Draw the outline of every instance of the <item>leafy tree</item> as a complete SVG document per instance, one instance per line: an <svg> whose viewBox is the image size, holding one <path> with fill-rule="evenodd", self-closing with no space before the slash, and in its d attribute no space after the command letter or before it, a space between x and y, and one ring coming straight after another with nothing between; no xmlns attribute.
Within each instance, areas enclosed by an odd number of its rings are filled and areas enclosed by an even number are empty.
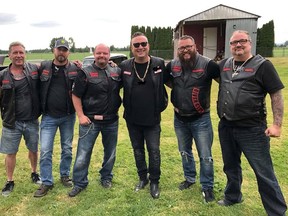
<svg viewBox="0 0 288 216"><path fill-rule="evenodd" d="M274 23L272 19L271 21L270 21L262 26L262 28L258 29L257 30L257 44L256 53L259 54L260 54L265 57L272 57L273 55L273 50L275 42L274 29Z"/></svg>
<svg viewBox="0 0 288 216"><path fill-rule="evenodd" d="M71 37L69 37L68 42L70 48L70 52L75 52L76 51L74 39Z"/></svg>

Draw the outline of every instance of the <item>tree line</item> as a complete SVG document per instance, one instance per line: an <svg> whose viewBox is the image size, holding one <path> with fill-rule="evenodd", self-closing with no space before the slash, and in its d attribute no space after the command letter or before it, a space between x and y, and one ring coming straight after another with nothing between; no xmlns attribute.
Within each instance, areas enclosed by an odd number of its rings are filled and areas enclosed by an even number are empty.
<svg viewBox="0 0 288 216"><path fill-rule="evenodd" d="M166 59L170 59L173 55L173 28L169 27L155 27L151 28L150 26L138 26L136 25L131 27L131 35L138 31L143 32L147 37L150 45L150 49L151 55L160 56ZM261 55L265 57L273 57L273 48L278 46L283 47L288 46L288 40L284 44L278 45L275 44L274 25L274 21L272 20L262 26L262 28L257 28L257 32L256 53ZM85 53L90 52L91 48L87 46L83 48L76 48L74 39L70 36L67 40L70 46L70 52ZM52 38L50 42L49 49L44 49L30 50L30 52L37 53L47 53L52 51L56 40L61 39L66 39L63 37L56 38ZM113 45L109 47L111 51L130 51L130 45L125 46L127 47L118 48ZM4 54L8 52L4 50L0 50L0 54L2 53Z"/></svg>

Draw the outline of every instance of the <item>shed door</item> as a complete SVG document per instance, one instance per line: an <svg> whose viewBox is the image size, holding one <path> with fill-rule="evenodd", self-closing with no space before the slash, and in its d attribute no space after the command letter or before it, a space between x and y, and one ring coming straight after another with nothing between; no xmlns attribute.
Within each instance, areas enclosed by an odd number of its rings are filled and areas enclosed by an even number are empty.
<svg viewBox="0 0 288 216"><path fill-rule="evenodd" d="M214 59L217 53L217 29L216 27L212 27L210 28L204 28L203 48L203 55L212 59Z"/></svg>

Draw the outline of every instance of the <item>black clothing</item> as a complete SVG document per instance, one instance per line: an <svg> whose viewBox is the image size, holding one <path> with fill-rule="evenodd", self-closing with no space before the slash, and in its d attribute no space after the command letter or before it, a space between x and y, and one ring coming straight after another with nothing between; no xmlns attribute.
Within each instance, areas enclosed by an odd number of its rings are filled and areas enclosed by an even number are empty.
<svg viewBox="0 0 288 216"><path fill-rule="evenodd" d="M15 114L17 121L22 121L31 120L31 116L33 116L32 109L32 99L33 98L29 97L30 93L29 85L26 77L25 77L22 79L18 80L14 79L15 91ZM39 106L40 108L40 103Z"/></svg>
<svg viewBox="0 0 288 216"><path fill-rule="evenodd" d="M193 67L191 68L184 67L181 63L178 58L173 60L167 64L167 69L166 73L170 75L168 80L172 83L171 100L172 104L178 110L175 113L176 117L186 122L188 118L188 120L194 120L198 116L202 114L210 111L210 96L212 80L220 77L220 73L219 66L215 62L208 58L197 53L195 62Z"/></svg>
<svg viewBox="0 0 288 216"><path fill-rule="evenodd" d="M116 67L112 67L109 65L104 69L98 68L93 62L93 64L83 68L79 73L75 81L75 86L73 89L73 94L81 99L83 108L85 115L89 117L91 121L94 121L98 123L112 123L118 119L118 110L122 102L119 93L121 87L120 68ZM103 116L103 120L95 120L93 115L99 115Z"/></svg>
<svg viewBox="0 0 288 216"><path fill-rule="evenodd" d="M130 138L134 152L134 156L138 174L140 180L144 180L148 178L147 174L149 173L150 182L158 184L159 182L161 172L160 167L161 158L160 153L160 137L161 129L160 124L161 116L161 112L166 109L168 102L168 96L164 85L165 79L165 65L164 60L156 57L150 56L150 61L144 64L135 63L133 58L123 61L120 65L123 84L123 95L124 115L129 133ZM149 167L147 164L145 157L145 143L146 145L149 157Z"/></svg>
<svg viewBox="0 0 288 216"><path fill-rule="evenodd" d="M57 66L52 63L52 78L51 76L52 81L50 85L47 97L47 107L46 105L47 114L54 117L58 117L65 116L67 112L67 101L69 100L68 89L66 82L65 74L64 72L65 66Z"/></svg>
<svg viewBox="0 0 288 216"><path fill-rule="evenodd" d="M256 126L260 124L266 124L266 109L265 98L267 93L271 94L285 87L284 86L271 62L258 55L251 58L243 67L240 73L232 77L233 70L232 65L232 58L226 59L220 62L220 67L222 71L221 76L221 83L219 92L219 96L217 104L217 111L220 119L222 119L224 124L246 127L249 126ZM238 65L243 63L238 61Z"/></svg>
<svg viewBox="0 0 288 216"><path fill-rule="evenodd" d="M121 68L122 74L123 87L124 89L123 96L124 116L125 120L131 123L139 125L151 126L160 123L160 116L161 112L165 110L168 104L168 99L166 90L164 84L164 75L165 67L164 60L156 57L150 56L150 65L144 83L138 83L139 81L136 75L134 67L134 58L129 59L122 62L119 66ZM148 122L142 117L145 116L152 120L150 114L147 114L148 110L149 112L153 111L154 118L154 122ZM147 108L142 108L143 113L140 113L137 108L140 104ZM153 85L153 89L147 89L152 87ZM153 96L151 94L153 90ZM144 101L145 98L148 101Z"/></svg>
<svg viewBox="0 0 288 216"><path fill-rule="evenodd" d="M16 93L14 80L12 79L10 69L11 63L9 66L0 72L0 83L1 87L0 92L0 103L1 111L2 123L4 127L13 128L15 127L16 116ZM24 95L28 97L26 101L25 97L22 101L25 108L29 106L31 111L31 116L30 117L25 114L25 119L28 120L37 120L41 113L39 98L39 80L38 69L36 65L29 63L25 63L23 68L23 72L26 78L23 80L27 80L29 89L29 93L25 91ZM24 117L19 111L17 110L18 115ZM17 109L18 110L23 107L19 107L19 103Z"/></svg>
<svg viewBox="0 0 288 216"><path fill-rule="evenodd" d="M134 79L133 84L133 90L131 96L131 101L133 101L133 103L131 103L131 110L133 110L134 111L130 115L126 116L127 121L132 122L139 125L154 125L160 122L160 115L155 116L155 107L154 88L151 74L149 73L146 77L144 83L138 79L136 78ZM148 62L144 64L141 64L135 63L135 66L138 72L140 77L143 77L144 75L145 70L147 66ZM142 93L145 92L145 94Z"/></svg>
<svg viewBox="0 0 288 216"><path fill-rule="evenodd" d="M40 81L40 96L41 106L43 114L48 114L54 117L61 117L75 113L75 110L73 105L71 96L72 88L73 83L77 75L77 67L75 64L68 62L63 69L63 71L59 70L57 75L55 75L55 65L53 68L53 61L51 60L42 62L39 69ZM57 91L57 86L61 88L61 92ZM65 92L63 92L63 85L65 85ZM61 80L61 73L63 78ZM64 71L64 78L63 76Z"/></svg>

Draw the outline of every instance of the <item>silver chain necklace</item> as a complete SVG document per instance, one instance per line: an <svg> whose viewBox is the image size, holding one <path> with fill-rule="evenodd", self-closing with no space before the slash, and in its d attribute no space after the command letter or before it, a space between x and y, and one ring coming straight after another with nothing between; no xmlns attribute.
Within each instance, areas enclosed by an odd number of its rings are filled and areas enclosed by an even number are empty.
<svg viewBox="0 0 288 216"><path fill-rule="evenodd" d="M248 58L248 59L243 62L240 66L236 65L235 64L235 59L233 59L232 65L233 69L232 78L237 75L238 75L241 70L243 67L251 57Z"/></svg>
<svg viewBox="0 0 288 216"><path fill-rule="evenodd" d="M145 82L145 78L147 74L149 68L150 60L149 58L145 72L142 78L140 77L138 73L135 65L135 60L134 63L134 69L137 77L143 84Z"/></svg>

